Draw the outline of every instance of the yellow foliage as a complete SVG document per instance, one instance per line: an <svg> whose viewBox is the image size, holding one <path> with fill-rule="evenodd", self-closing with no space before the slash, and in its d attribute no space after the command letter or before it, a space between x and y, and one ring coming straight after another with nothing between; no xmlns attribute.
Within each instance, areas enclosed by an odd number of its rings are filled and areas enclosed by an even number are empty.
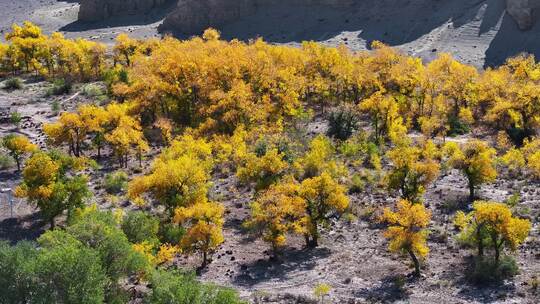
<svg viewBox="0 0 540 304"><path fill-rule="evenodd" d="M143 241L145 242L133 244L132 246L135 251L142 254L146 259L149 264L153 264L156 263L156 257L153 256L154 245L146 241Z"/></svg>
<svg viewBox="0 0 540 304"><path fill-rule="evenodd" d="M438 176L440 170L440 166L437 160L438 152L435 144L428 140L423 147L411 146L398 146L387 152L387 156L391 160L393 167L390 172L386 175L386 180L389 188L400 191L402 198L406 199L414 203L420 202L423 195L428 185L432 183Z"/></svg>
<svg viewBox="0 0 540 304"><path fill-rule="evenodd" d="M287 162L283 159L283 155L276 149L270 149L265 155L258 157L253 153L249 154L243 167L238 168L237 173L238 178L243 182L257 182L257 188L266 188L277 180L280 176L284 174L286 169L289 167Z"/></svg>
<svg viewBox="0 0 540 304"><path fill-rule="evenodd" d="M32 143L28 138L23 135L8 135L3 138L2 141L3 146L8 150L9 154L13 157L17 164L17 167L20 172L21 169L21 158L25 155L34 152L38 150L37 146Z"/></svg>
<svg viewBox="0 0 540 304"><path fill-rule="evenodd" d="M206 167L199 160L191 158L190 156L185 155L176 159L166 160L156 159L152 167L152 172L145 176L136 177L129 185L128 192L128 196L132 199L136 201L140 198L143 193L148 193L159 203L165 206L166 209L171 215L176 207L185 206L190 206L199 203L205 202L208 189L209 174Z"/></svg>
<svg viewBox="0 0 540 304"><path fill-rule="evenodd" d="M445 153L449 158L449 162L451 166L462 171L468 179L471 201L474 197L474 188L481 184L494 181L497 176L497 172L495 166L495 162L496 150L492 148L485 142L478 140L471 140L460 147L455 144L447 144L445 148L446 152Z"/></svg>
<svg viewBox="0 0 540 304"><path fill-rule="evenodd" d="M341 214L349 207L349 199L346 193L346 188L335 180L332 176L324 171L321 175L304 180L301 184L300 189L300 196L306 200L307 226L307 234L312 238L309 245L316 246L319 235L318 226L326 222L330 213L335 212Z"/></svg>
<svg viewBox="0 0 540 304"><path fill-rule="evenodd" d="M224 222L223 217L225 209L221 204L212 202L202 202L188 207L180 207L175 210L174 222L184 226L187 230L180 243L180 246L185 253L201 252L203 256L203 267L207 262L207 255L216 249L224 240L222 232L222 227Z"/></svg>
<svg viewBox="0 0 540 304"><path fill-rule="evenodd" d="M314 289L313 292L315 296L316 297L321 299L330 293L330 292L332 288L331 286L325 283L320 283L322 284L317 284Z"/></svg>
<svg viewBox="0 0 540 304"><path fill-rule="evenodd" d="M524 145L521 150L526 160L527 164L527 168L530 172L536 179L540 178L540 139L534 138L530 140L525 140Z"/></svg>
<svg viewBox="0 0 540 304"><path fill-rule="evenodd" d="M52 78L56 77L83 80L95 79L101 76L105 66L105 53L106 49L103 44L79 38L75 40L65 39L63 35L59 33L52 33L50 37L43 34L40 28L31 22L25 21L22 26L14 24L11 31L5 36L8 43L7 48L4 47L0 48L4 54L0 63L4 70L34 72Z"/></svg>
<svg viewBox="0 0 540 304"><path fill-rule="evenodd" d="M54 184L57 179L57 175L60 168L59 164L53 160L50 156L44 153L36 153L28 160L23 171L23 175L24 183L19 186L16 193L24 197L28 197L29 200L34 201L46 200L52 195Z"/></svg>
<svg viewBox="0 0 540 304"><path fill-rule="evenodd" d="M211 28L209 28L205 30L202 36L203 39L207 41L216 41L220 39L220 33L218 30Z"/></svg>
<svg viewBox="0 0 540 304"><path fill-rule="evenodd" d="M520 150L513 148L512 148L506 152L501 158L502 163L512 172L520 172L525 166L526 161L525 158Z"/></svg>
<svg viewBox="0 0 540 304"><path fill-rule="evenodd" d="M455 224L461 231L460 235L461 239L474 242L478 247L479 256L484 254L483 247L488 245L493 248L495 255L495 261L498 263L501 252L506 247L514 252L520 244L524 242L531 228L531 224L529 220L514 217L509 206L503 203L484 201L477 201L473 203L473 210L468 214L459 211L454 221Z"/></svg>
<svg viewBox="0 0 540 304"><path fill-rule="evenodd" d="M289 232L304 234L306 226L306 203L304 199L299 196L300 185L290 178L280 183L272 186L257 197L256 201L251 204L251 217L243 224L247 227L262 235L264 240L270 243L275 254L277 254L280 248L284 246L286 242L286 237Z"/></svg>
<svg viewBox="0 0 540 304"><path fill-rule="evenodd" d="M427 238L428 232L426 229L429 224L431 217L431 213L421 204L413 204L406 200L401 200L397 203L395 212L386 207L380 220L389 224L389 226L383 235L390 240L388 249L392 252L404 252L409 254L415 263L416 273L419 274L419 265L416 257L425 258L429 252L427 244Z"/></svg>
<svg viewBox="0 0 540 304"><path fill-rule="evenodd" d="M330 140L326 136L319 135L310 142L309 149L304 156L297 160L294 164L295 169L302 178L307 178L314 177L321 174L322 172L326 172L335 177L341 177L347 175L348 171L344 165L338 162L335 158L335 150Z"/></svg>
<svg viewBox="0 0 540 304"><path fill-rule="evenodd" d="M159 265L173 261L174 258L179 251L179 248L175 246L168 244L162 244L159 249L155 257L155 262Z"/></svg>

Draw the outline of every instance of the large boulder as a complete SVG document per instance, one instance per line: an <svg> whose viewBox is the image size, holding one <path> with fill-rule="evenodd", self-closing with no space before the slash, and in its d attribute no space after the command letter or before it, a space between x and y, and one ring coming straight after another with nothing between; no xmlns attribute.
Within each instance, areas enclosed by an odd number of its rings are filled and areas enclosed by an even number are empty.
<svg viewBox="0 0 540 304"><path fill-rule="evenodd" d="M131 15L148 12L152 9L165 4L168 0L80 0L80 7L78 15L78 19L82 21L95 21L104 20L113 16L124 15Z"/></svg>
<svg viewBox="0 0 540 304"><path fill-rule="evenodd" d="M527 30L531 28L534 24L533 15L533 9L540 7L540 0L506 0L507 4L507 10L508 14L514 18L518 25L521 30Z"/></svg>

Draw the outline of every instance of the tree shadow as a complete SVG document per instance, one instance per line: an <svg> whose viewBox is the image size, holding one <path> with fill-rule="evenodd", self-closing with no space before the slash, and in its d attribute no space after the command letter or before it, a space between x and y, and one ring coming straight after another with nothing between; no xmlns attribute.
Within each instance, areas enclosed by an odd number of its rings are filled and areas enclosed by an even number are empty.
<svg viewBox="0 0 540 304"><path fill-rule="evenodd" d="M486 303L490 303L499 302L508 296L511 296L516 291L515 284L506 284L502 281L493 282L481 284L474 284L468 276L474 271L474 255L469 255L456 264L452 264L444 270L441 279L450 283L454 286L459 287L459 291L458 293L460 298L471 302Z"/></svg>
<svg viewBox="0 0 540 304"><path fill-rule="evenodd" d="M286 281L289 277L289 273L294 272L300 272L310 270L314 268L318 260L328 257L331 253L330 249L318 247L320 248L297 250L288 248L283 251L278 261L265 259L260 259L254 262L241 265L242 272L234 277L234 283L243 286L253 286L260 283L272 280Z"/></svg>
<svg viewBox="0 0 540 304"><path fill-rule="evenodd" d="M26 216L18 218L8 218L0 221L0 239L9 241L10 243L15 244L20 241L25 240L35 240L45 231L43 223L38 212L36 212Z"/></svg>
<svg viewBox="0 0 540 304"><path fill-rule="evenodd" d="M540 40L537 38L540 37L540 22L536 22L532 29L525 31L520 31L515 22L508 14L505 14L501 21L499 30L486 51L485 67L496 66L504 63L506 59L523 53L527 53L535 55L536 57L540 56ZM540 12L534 10L535 20L539 20Z"/></svg>
<svg viewBox="0 0 540 304"><path fill-rule="evenodd" d="M162 6L150 10L149 12L131 15L124 15L114 16L101 21L89 22L80 21L78 20L68 24L60 28L60 31L69 32L81 32L91 30L95 30L112 27L132 26L147 25L162 21L173 8L177 4L173 1L169 1Z"/></svg>
<svg viewBox="0 0 540 304"><path fill-rule="evenodd" d="M407 280L412 280L409 278L407 278L400 275L388 275L382 279L380 285L369 288L363 288L359 290L354 292L355 297L363 298L369 301L369 302L373 301L379 303L392 303L401 300L406 300L409 298L409 294L403 288Z"/></svg>
<svg viewBox="0 0 540 304"><path fill-rule="evenodd" d="M340 9L319 5L296 5L284 2L280 4L263 6L252 16L248 16L221 26L223 37L228 39L237 38L243 40L261 37L270 42L285 43L308 41L324 41L332 38L344 32L352 32L365 42L367 46L374 40L382 41L390 45L401 45L415 40L450 21L457 28L476 18L479 9L487 9L482 26L483 30L489 28L497 21L497 15L504 10L504 6L499 5L500 0L456 0L452 1L410 0L401 2L399 9L395 9L396 0L371 0L369 1L358 1L350 8Z"/></svg>

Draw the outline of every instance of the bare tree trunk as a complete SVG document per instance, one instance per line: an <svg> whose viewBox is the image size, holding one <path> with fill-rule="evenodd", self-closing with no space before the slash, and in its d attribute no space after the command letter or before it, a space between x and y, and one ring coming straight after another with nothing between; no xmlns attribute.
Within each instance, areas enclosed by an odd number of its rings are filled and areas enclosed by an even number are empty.
<svg viewBox="0 0 540 304"><path fill-rule="evenodd" d="M417 277L421 276L420 275L420 266L419 262L417 258L413 252L412 250L407 250L410 256L413 261L415 270L414 275Z"/></svg>

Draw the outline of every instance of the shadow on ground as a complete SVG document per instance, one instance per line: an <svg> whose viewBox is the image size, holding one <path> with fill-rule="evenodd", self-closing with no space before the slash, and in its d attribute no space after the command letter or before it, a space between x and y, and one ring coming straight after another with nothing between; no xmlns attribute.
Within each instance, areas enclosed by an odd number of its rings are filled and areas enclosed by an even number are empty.
<svg viewBox="0 0 540 304"><path fill-rule="evenodd" d="M234 279L235 284L246 286L253 286L260 283L271 281L273 282L278 281L283 282L287 280L290 273L293 272L303 272L314 268L318 260L328 257L332 252L326 248L315 248L313 249L298 250L288 249L284 250L279 261L265 259L261 259L252 263L241 265L241 268L244 270L242 274L237 275Z"/></svg>
<svg viewBox="0 0 540 304"><path fill-rule="evenodd" d="M105 20L93 22L85 22L77 20L60 28L60 31L69 32L81 32L112 27L135 26L147 25L162 21L168 13L172 10L175 5L174 1L170 1L162 7L156 8L146 13L133 15L114 16ZM78 2L77 0L72 2Z"/></svg>
<svg viewBox="0 0 540 304"><path fill-rule="evenodd" d="M369 301L374 301L378 303L392 303L398 301L406 301L409 297L408 293L403 289L404 285L409 278L397 275L390 275L385 277L381 280L380 284L374 287L361 289L355 292L355 296L361 298L365 299Z"/></svg>
<svg viewBox="0 0 540 304"><path fill-rule="evenodd" d="M15 244L19 241L26 240L34 240L38 238L45 230L42 222L40 218L38 213L34 213L20 218L8 218L0 221L0 239L9 241L10 243Z"/></svg>

